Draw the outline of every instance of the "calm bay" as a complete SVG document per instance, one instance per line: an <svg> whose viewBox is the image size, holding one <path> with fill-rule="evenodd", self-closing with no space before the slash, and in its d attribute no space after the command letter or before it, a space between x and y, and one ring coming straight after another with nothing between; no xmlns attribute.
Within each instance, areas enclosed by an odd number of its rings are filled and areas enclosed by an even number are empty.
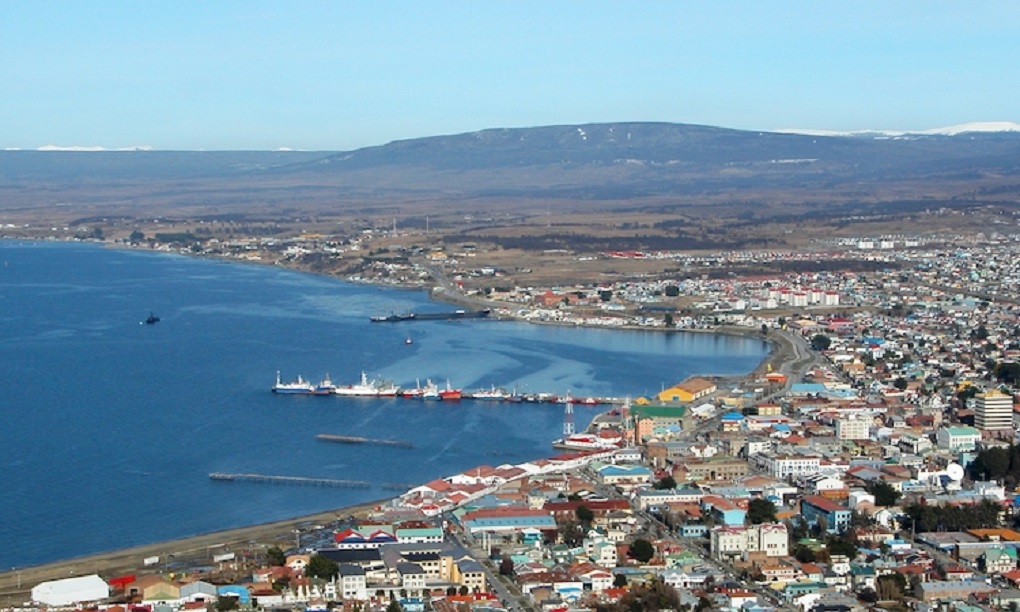
<svg viewBox="0 0 1020 612"><path fill-rule="evenodd" d="M313 513L395 495L384 484L415 484L477 466L520 462L554 454L549 442L561 434L562 405L454 402L273 395L269 390L279 369L286 381L300 375L315 382L329 374L335 384L356 382L362 372L409 387L428 378L468 390L496 385L522 392L609 396L647 395L696 373L739 374L752 370L767 353L768 345L757 339L721 335L543 326L501 321L423 321L373 325L368 318L376 313L445 311L451 307L429 301L427 293L360 285L269 266L244 265L159 253L106 249L94 244L0 242L0 543L0 568L21 567L118 548ZM210 472L237 472L370 481L367 490L210 481ZM319 432L411 442L411 448L317 442ZM574 418L582 428L597 410L577 405ZM155 325L140 324L152 310L162 319Z"/></svg>

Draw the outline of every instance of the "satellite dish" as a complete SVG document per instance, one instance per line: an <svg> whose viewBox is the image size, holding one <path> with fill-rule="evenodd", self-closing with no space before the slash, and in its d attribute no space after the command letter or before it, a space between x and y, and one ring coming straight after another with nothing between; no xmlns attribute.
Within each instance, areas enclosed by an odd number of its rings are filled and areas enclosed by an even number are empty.
<svg viewBox="0 0 1020 612"><path fill-rule="evenodd" d="M955 463L950 463L947 467L946 472L950 479L954 481L961 481L964 476L964 468L960 464L953 462Z"/></svg>

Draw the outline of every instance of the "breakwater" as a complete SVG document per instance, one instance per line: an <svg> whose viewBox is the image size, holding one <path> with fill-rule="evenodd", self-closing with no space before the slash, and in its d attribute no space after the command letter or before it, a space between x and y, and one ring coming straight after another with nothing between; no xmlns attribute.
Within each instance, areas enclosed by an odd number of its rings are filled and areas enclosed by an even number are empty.
<svg viewBox="0 0 1020 612"><path fill-rule="evenodd" d="M254 473L236 473L214 472L209 474L209 478L214 481L245 482L316 486L325 487L358 488L370 488L372 483L365 481L291 476L273 475Z"/></svg>
<svg viewBox="0 0 1020 612"><path fill-rule="evenodd" d="M404 441L344 435L328 434L323 433L316 436L316 439L323 441L340 443L355 444L369 444L408 448L414 448L411 442Z"/></svg>

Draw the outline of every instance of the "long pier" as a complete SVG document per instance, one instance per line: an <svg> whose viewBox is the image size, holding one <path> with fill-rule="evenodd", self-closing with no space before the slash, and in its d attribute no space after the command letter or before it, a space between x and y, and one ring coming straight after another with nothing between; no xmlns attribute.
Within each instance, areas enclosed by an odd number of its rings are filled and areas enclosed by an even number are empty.
<svg viewBox="0 0 1020 612"><path fill-rule="evenodd" d="M392 446L396 447L413 448L413 444L411 442L396 440L370 438L355 436L328 434L323 433L316 436L316 439L324 441L341 443L356 444L368 444Z"/></svg>
<svg viewBox="0 0 1020 612"><path fill-rule="evenodd" d="M271 475L255 473L234 473L214 472L209 474L210 479L219 481L240 482L248 482L332 487L357 488L370 488L372 483L365 481L289 476Z"/></svg>

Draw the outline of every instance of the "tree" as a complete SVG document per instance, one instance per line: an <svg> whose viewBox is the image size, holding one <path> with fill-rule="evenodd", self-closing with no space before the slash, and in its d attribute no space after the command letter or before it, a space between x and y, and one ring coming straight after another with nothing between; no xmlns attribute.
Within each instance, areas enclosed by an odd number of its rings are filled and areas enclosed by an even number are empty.
<svg viewBox="0 0 1020 612"><path fill-rule="evenodd" d="M665 476L654 484L654 488L658 490L668 490L675 489L677 485L675 478L671 475Z"/></svg>
<svg viewBox="0 0 1020 612"><path fill-rule="evenodd" d="M1016 384L1020 379L1020 363L1011 361L999 363L995 366L995 376L1001 381L1008 384Z"/></svg>
<svg viewBox="0 0 1020 612"><path fill-rule="evenodd" d="M613 587L621 588L627 586L628 582L627 577L623 574L614 574Z"/></svg>
<svg viewBox="0 0 1020 612"><path fill-rule="evenodd" d="M894 380L893 384L895 388L902 391L906 389L908 385L908 381L902 377L898 377Z"/></svg>
<svg viewBox="0 0 1020 612"><path fill-rule="evenodd" d="M403 608L398 601L392 599L386 609L386 612L403 612Z"/></svg>
<svg viewBox="0 0 1020 612"><path fill-rule="evenodd" d="M906 579L902 574L894 573L879 576L876 581L876 590L879 600L898 600L903 598L907 585Z"/></svg>
<svg viewBox="0 0 1020 612"><path fill-rule="evenodd" d="M751 524L759 524L767 522L776 522L776 508L774 503L766 499L758 498L750 500L746 516L747 521Z"/></svg>
<svg viewBox="0 0 1020 612"><path fill-rule="evenodd" d="M324 579L331 580L337 576L339 572L337 563L326 557L320 554L315 554L310 559L305 569L305 575Z"/></svg>
<svg viewBox="0 0 1020 612"><path fill-rule="evenodd" d="M579 545L584 537L584 533L580 524L576 521L564 521L558 525L558 533L560 541L572 547Z"/></svg>
<svg viewBox="0 0 1020 612"><path fill-rule="evenodd" d="M594 512L584 504L579 504L575 510L576 518L580 521L582 525L589 526L591 525L594 518Z"/></svg>
<svg viewBox="0 0 1020 612"><path fill-rule="evenodd" d="M672 313L666 313L664 316L664 321L665 327L670 328L674 327L674 319Z"/></svg>
<svg viewBox="0 0 1020 612"><path fill-rule="evenodd" d="M138 243L145 239L145 234L139 230L135 229L129 236L129 241L133 243Z"/></svg>
<svg viewBox="0 0 1020 612"><path fill-rule="evenodd" d="M286 565L286 556L282 550L276 546L272 546L267 551L267 560L269 565L278 567Z"/></svg>
<svg viewBox="0 0 1020 612"><path fill-rule="evenodd" d="M504 555L500 561L499 570L500 575L507 576L512 576L514 572L514 564L510 556Z"/></svg>
<svg viewBox="0 0 1020 612"><path fill-rule="evenodd" d="M868 487L868 491L875 496L877 506L894 506L902 494L888 483L883 481L875 481Z"/></svg>
<svg viewBox="0 0 1020 612"><path fill-rule="evenodd" d="M665 288L665 295L668 297L675 297L679 296L680 290L678 286L674 285L667 285Z"/></svg>
<svg viewBox="0 0 1020 612"><path fill-rule="evenodd" d="M794 557L799 561L803 563L813 563L816 559L816 555L812 549L803 545L797 545L794 550Z"/></svg>
<svg viewBox="0 0 1020 612"><path fill-rule="evenodd" d="M470 591L466 585L462 585L458 590L459 595L464 596L468 595Z"/></svg>
<svg viewBox="0 0 1020 612"><path fill-rule="evenodd" d="M230 610L238 609L238 601L237 597L227 596L219 596L216 601L215 608L218 612L226 612Z"/></svg>
<svg viewBox="0 0 1020 612"><path fill-rule="evenodd" d="M831 339L827 336L823 334L816 334L810 341L811 348L816 351L822 352L828 350L831 345Z"/></svg>
<svg viewBox="0 0 1020 612"><path fill-rule="evenodd" d="M826 540L826 549L830 555L841 555L849 557L851 559L855 558L857 554L857 547L850 541L842 537L831 535Z"/></svg>
<svg viewBox="0 0 1020 612"><path fill-rule="evenodd" d="M641 563L646 563L652 559L655 553L655 549L651 542L642 538L636 538L631 544L629 550L629 556Z"/></svg>
<svg viewBox="0 0 1020 612"><path fill-rule="evenodd" d="M769 330L767 324L763 323L761 326L761 333L764 337L765 336L767 335Z"/></svg>

